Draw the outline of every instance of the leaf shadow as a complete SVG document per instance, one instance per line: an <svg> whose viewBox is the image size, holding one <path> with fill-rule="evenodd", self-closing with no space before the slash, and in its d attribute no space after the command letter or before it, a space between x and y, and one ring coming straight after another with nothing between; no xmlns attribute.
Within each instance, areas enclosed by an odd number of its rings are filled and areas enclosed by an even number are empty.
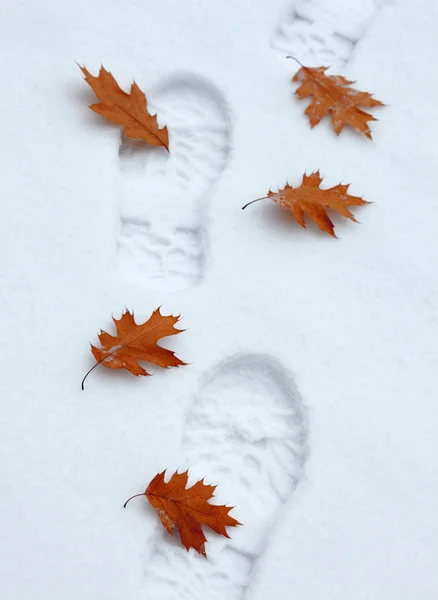
<svg viewBox="0 0 438 600"><path fill-rule="evenodd" d="M275 235L288 236L293 235L294 239L309 239L310 236L314 239L336 241L341 239L341 232L345 233L349 230L362 224L359 218L364 206L355 207L355 221L343 217L328 207L327 212L334 225L335 238L320 230L317 224L307 216L305 218L306 227L304 228L299 225L290 211L283 209L273 202L271 203L267 202L260 209L261 212L257 221L259 228L265 228L269 226L275 231Z"/></svg>
<svg viewBox="0 0 438 600"><path fill-rule="evenodd" d="M84 390L87 391L93 386L103 385L106 386L115 386L122 385L122 381L124 386L130 386L130 380L135 378L128 372L122 369L118 370L109 369L99 364L92 373L91 371L84 383ZM101 379L101 384L96 380ZM91 368L93 365L90 360Z"/></svg>
<svg viewBox="0 0 438 600"><path fill-rule="evenodd" d="M148 381L152 379L157 379L168 378L180 369L189 366L190 363L176 367L162 368L152 363L139 359L139 363L147 372L148 376L135 376L126 369L110 369L102 365L98 365L94 371L85 379L84 390L87 391L90 386L99 385L95 380L101 378L101 385L114 387L123 386L129 390L139 388L142 383L147 385ZM95 363L91 364L87 363L88 368L92 367ZM179 356L178 351L172 348L177 356Z"/></svg>
<svg viewBox="0 0 438 600"><path fill-rule="evenodd" d="M306 220L306 228L301 227L297 222L291 212L283 209L274 202L266 201L261 209L259 223L259 227L264 227L268 226L275 231L275 235L288 236L293 235L294 239L303 237L304 239L309 238L309 235L315 238L320 238L329 237L321 231L315 223L308 218Z"/></svg>
<svg viewBox="0 0 438 600"><path fill-rule="evenodd" d="M172 531L172 535L171 536L159 522L157 525L157 529L154 536L156 546L161 547L160 552L166 549L166 552L171 552L184 553L184 557L188 555L188 560L192 564L198 563L204 566L206 558L199 554L191 547L188 552L182 543L179 531L176 526ZM213 540L215 535L208 527L204 526L203 531L207 538L206 544L205 545L208 557L209 542Z"/></svg>
<svg viewBox="0 0 438 600"><path fill-rule="evenodd" d="M158 531L156 533L156 541L170 548L175 548L182 551L186 552L185 548L182 545L179 533L176 527L173 530L171 536L158 522L157 527ZM153 512L155 510L151 507L148 507L151 508Z"/></svg>

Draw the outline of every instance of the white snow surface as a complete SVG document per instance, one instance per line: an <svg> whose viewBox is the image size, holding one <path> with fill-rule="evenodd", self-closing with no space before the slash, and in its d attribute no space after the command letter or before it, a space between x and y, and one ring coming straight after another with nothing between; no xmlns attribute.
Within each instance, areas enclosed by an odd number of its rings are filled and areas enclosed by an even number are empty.
<svg viewBox="0 0 438 600"><path fill-rule="evenodd" d="M0 432L0 595L3 600L263 600L273 598L308 600L435 600L438 596L438 444L437 377L438 299L438 154L436 108L438 81L436 71L438 4L432 0L310 0L293 3L283 0L95 0L57 1L3 0L0 19L1 60L1 271L2 352ZM208 560L186 550L160 526L157 513L140 497L123 509L125 498L142 491L157 472L178 467L217 486L217 501L236 507L231 514L244 524L225 539L206 529ZM126 306L143 322L159 304L164 314L180 314L185 333L162 342L190 365L169 371L151 367L152 377L136 378L126 372L95 368L81 392L80 379L94 363L89 348L100 328L113 333L111 314L118 318ZM328 64L388 105L374 111L373 142L349 129L336 137L327 118L312 131L290 80L297 68L289 53L309 65ZM96 75L101 62L127 91L134 77L161 123L169 126L171 153L121 140L120 130L88 109L95 96L84 82L75 60ZM351 192L374 203L354 211L360 225L335 216L337 240L321 233L314 224L302 230L285 211L267 200L241 210L245 203L317 169L325 176L323 186L351 182Z"/></svg>

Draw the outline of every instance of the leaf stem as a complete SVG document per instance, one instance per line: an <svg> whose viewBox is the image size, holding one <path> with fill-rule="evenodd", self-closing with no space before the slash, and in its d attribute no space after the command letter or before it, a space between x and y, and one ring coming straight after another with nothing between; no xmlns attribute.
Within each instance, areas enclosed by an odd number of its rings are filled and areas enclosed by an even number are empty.
<svg viewBox="0 0 438 600"><path fill-rule="evenodd" d="M303 64L296 58L293 56L290 55L285 58L289 59L293 59L296 62L303 68L305 68Z"/></svg>
<svg viewBox="0 0 438 600"><path fill-rule="evenodd" d="M132 499L133 499L137 497L144 496L145 496L145 493L139 493L134 495L129 498L128 499L123 506L125 509L127 505Z"/></svg>
<svg viewBox="0 0 438 600"><path fill-rule="evenodd" d="M242 207L242 211L243 210L248 206L256 202L261 200L266 199L269 197L267 196L263 197L261 197L256 199L249 202L244 206Z"/></svg>
<svg viewBox="0 0 438 600"><path fill-rule="evenodd" d="M106 356L104 358L99 361L91 368L89 370L85 375L81 383L81 388L83 392L84 389L84 383L89 374L100 364L105 360Z"/></svg>

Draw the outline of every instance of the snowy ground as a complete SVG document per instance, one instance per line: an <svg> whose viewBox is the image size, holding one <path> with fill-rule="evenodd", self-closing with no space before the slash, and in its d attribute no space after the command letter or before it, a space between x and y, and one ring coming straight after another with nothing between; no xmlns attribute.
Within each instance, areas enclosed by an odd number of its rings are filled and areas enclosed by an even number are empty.
<svg viewBox="0 0 438 600"><path fill-rule="evenodd" d="M1 11L2 77L1 240L2 355L0 433L0 583L4 600L187 600L292 598L303 600L436 600L438 593L438 479L436 370L438 365L437 146L436 1L314 0L295 4L281 0L106 0L38 3L4 0ZM227 540L207 531L209 560L185 552L159 525L156 513L140 499L124 510L125 498L142 490L158 471L188 466L218 486L218 500L238 506L232 514L245 524ZM165 313L181 313L185 333L165 343L191 365L138 380L127 373L95 369L82 393L79 382L93 362L88 343L128 306L142 323L160 303ZM337 139L326 121L311 131L290 79L296 68L287 53L313 65L330 64L388 105L372 126L374 142L347 130ZM93 99L74 60L96 73L102 62L126 90L134 77L170 131L174 151L168 158L162 150L145 151L120 141L120 131L86 108ZM276 186L299 183L304 170L320 169L328 186L351 181L351 192L375 203L355 212L361 225L336 218L337 241L311 227L305 232L273 203L258 203L242 213L241 206Z"/></svg>

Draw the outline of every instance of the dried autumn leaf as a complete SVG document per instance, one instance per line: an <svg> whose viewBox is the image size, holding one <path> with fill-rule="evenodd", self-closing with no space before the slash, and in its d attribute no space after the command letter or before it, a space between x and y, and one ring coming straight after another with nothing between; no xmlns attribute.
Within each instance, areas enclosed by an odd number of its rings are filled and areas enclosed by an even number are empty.
<svg viewBox="0 0 438 600"><path fill-rule="evenodd" d="M377 120L371 115L358 107L362 106L371 107L384 106L383 103L373 98L371 94L359 91L350 87L353 82L341 76L328 76L324 73L328 67L322 67L313 68L302 66L293 78L293 82L301 82L300 86L295 93L301 99L312 95L312 100L305 112L308 116L312 128L316 125L331 111L332 123L337 136L345 125L349 125L363 133L370 139L372 139L368 122Z"/></svg>
<svg viewBox="0 0 438 600"><path fill-rule="evenodd" d="M184 330L178 330L174 326L179 320L179 316L163 316L158 307L144 324L139 325L135 323L134 314L128 311L124 312L119 320L112 317L118 334L114 337L102 330L98 336L102 347L98 348L91 344L91 350L97 362L87 373L82 382L82 389L84 389L84 381L91 371L100 364L111 369L125 369L137 376L146 376L150 374L137 362L142 360L164 368L175 367L186 364L176 357L175 353L158 345L158 341L162 338L181 333Z"/></svg>
<svg viewBox="0 0 438 600"><path fill-rule="evenodd" d="M193 548L206 558L205 544L207 540L202 530L203 525L207 526L218 534L230 538L225 527L234 527L241 524L227 513L234 508L221 505L213 505L208 502L214 495L216 486L206 485L203 480L197 481L194 485L187 489L188 471L181 473L175 472L167 483L164 478L165 470L155 476L142 494L137 494L128 499L124 506L133 498L144 495L157 511L162 524L171 536L175 525L178 529L182 543L186 550Z"/></svg>
<svg viewBox="0 0 438 600"><path fill-rule="evenodd" d="M276 192L269 191L267 196L249 202L242 209L257 201L269 198L287 210L291 211L295 219L302 227L306 228L305 219L305 213L316 223L321 230L336 238L334 226L326 211L327 207L356 222L357 221L349 210L348 206L361 206L369 203L361 198L347 194L350 184L339 184L331 188L324 190L320 188L322 178L318 170L309 176L304 174L301 185L295 188L287 184L283 189Z"/></svg>
<svg viewBox="0 0 438 600"><path fill-rule="evenodd" d="M92 76L85 67L80 67L86 81L94 91L101 103L90 105L92 110L114 123L124 126L123 133L129 138L143 140L153 146L164 146L168 151L169 147L169 140L167 127L159 128L156 115L152 115L148 112L146 97L134 81L131 87L130 94L126 93L120 88L112 74L102 66L97 77Z"/></svg>

